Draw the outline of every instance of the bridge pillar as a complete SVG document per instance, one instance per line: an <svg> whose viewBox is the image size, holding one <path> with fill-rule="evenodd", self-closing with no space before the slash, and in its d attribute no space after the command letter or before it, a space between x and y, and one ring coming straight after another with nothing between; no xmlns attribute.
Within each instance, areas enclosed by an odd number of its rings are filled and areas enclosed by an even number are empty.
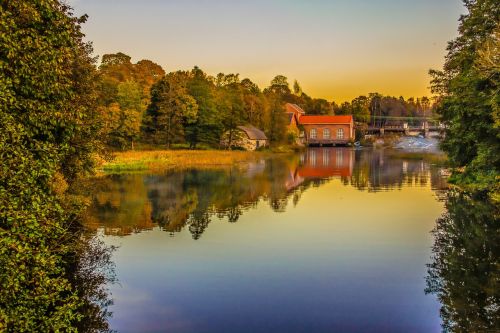
<svg viewBox="0 0 500 333"><path fill-rule="evenodd" d="M380 135L383 136L385 132L384 128L380 128Z"/></svg>

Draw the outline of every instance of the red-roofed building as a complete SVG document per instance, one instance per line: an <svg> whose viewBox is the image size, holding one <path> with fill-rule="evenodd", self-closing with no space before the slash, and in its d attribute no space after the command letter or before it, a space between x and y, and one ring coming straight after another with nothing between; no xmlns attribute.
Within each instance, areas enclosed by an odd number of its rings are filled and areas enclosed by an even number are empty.
<svg viewBox="0 0 500 333"><path fill-rule="evenodd" d="M304 129L304 138L307 145L344 145L353 141L355 136L354 129L354 124L353 117L350 115L331 116L327 115L301 115L299 119L299 123Z"/></svg>
<svg viewBox="0 0 500 333"><path fill-rule="evenodd" d="M305 111L297 105L295 104L288 103L284 106L286 107L287 125L287 132L293 134L298 140L300 132L300 131L298 126L300 117L305 114Z"/></svg>
<svg viewBox="0 0 500 333"><path fill-rule="evenodd" d="M305 115L305 111L302 108L295 104L290 103L286 103L285 108L286 106L286 112L289 113L295 114L297 118L300 118L300 116Z"/></svg>

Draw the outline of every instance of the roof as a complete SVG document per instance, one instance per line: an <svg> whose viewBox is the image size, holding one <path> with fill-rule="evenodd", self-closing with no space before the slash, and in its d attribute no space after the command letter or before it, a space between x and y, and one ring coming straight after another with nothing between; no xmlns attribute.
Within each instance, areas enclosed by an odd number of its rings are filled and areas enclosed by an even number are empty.
<svg viewBox="0 0 500 333"><path fill-rule="evenodd" d="M299 123L302 124L349 124L353 122L353 118L352 115L326 116L328 115L304 115L299 118Z"/></svg>
<svg viewBox="0 0 500 333"><path fill-rule="evenodd" d="M304 114L305 114L305 112L302 108L295 104L290 103L286 103L286 108L287 112L293 113Z"/></svg>
<svg viewBox="0 0 500 333"><path fill-rule="evenodd" d="M238 126L238 128L246 133L249 139L254 140L267 140L267 137L263 131L253 126L249 125L245 126Z"/></svg>

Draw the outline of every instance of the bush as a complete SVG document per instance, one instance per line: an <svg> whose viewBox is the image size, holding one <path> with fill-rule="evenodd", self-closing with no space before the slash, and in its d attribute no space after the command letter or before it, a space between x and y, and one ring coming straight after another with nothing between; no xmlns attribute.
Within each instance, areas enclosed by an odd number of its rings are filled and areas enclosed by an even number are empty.
<svg viewBox="0 0 500 333"><path fill-rule="evenodd" d="M0 4L0 110L0 223L0 331L19 332L74 332L83 319L81 311L90 301L74 283L80 256L81 234L79 219L82 204L65 192L65 184L70 184L81 174L93 168L92 154L97 147L98 129L94 104L95 70L91 56L91 48L82 41L83 35L80 31L80 24L86 19L73 17L68 7L59 1L42 0L20 1L6 0ZM100 328L106 330L106 323Z"/></svg>

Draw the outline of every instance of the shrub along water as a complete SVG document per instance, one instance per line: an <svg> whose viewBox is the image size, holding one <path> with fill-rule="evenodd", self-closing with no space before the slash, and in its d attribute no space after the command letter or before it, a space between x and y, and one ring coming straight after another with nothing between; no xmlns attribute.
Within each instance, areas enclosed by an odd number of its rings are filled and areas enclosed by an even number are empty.
<svg viewBox="0 0 500 333"><path fill-rule="evenodd" d="M97 147L97 133L94 90L95 72L90 45L83 42L80 27L86 17L76 18L61 0L5 0L0 3L0 155L1 164L0 182L0 331L17 332L42 332L107 330L106 313L100 306L107 303L105 293L98 285L107 278L99 273L89 274L85 267L110 259L106 251L86 242L78 219L82 206L75 196L70 195L67 189L78 176L94 167L90 155ZM93 249L96 255L90 261L81 250ZM82 320L85 313L93 318Z"/></svg>

